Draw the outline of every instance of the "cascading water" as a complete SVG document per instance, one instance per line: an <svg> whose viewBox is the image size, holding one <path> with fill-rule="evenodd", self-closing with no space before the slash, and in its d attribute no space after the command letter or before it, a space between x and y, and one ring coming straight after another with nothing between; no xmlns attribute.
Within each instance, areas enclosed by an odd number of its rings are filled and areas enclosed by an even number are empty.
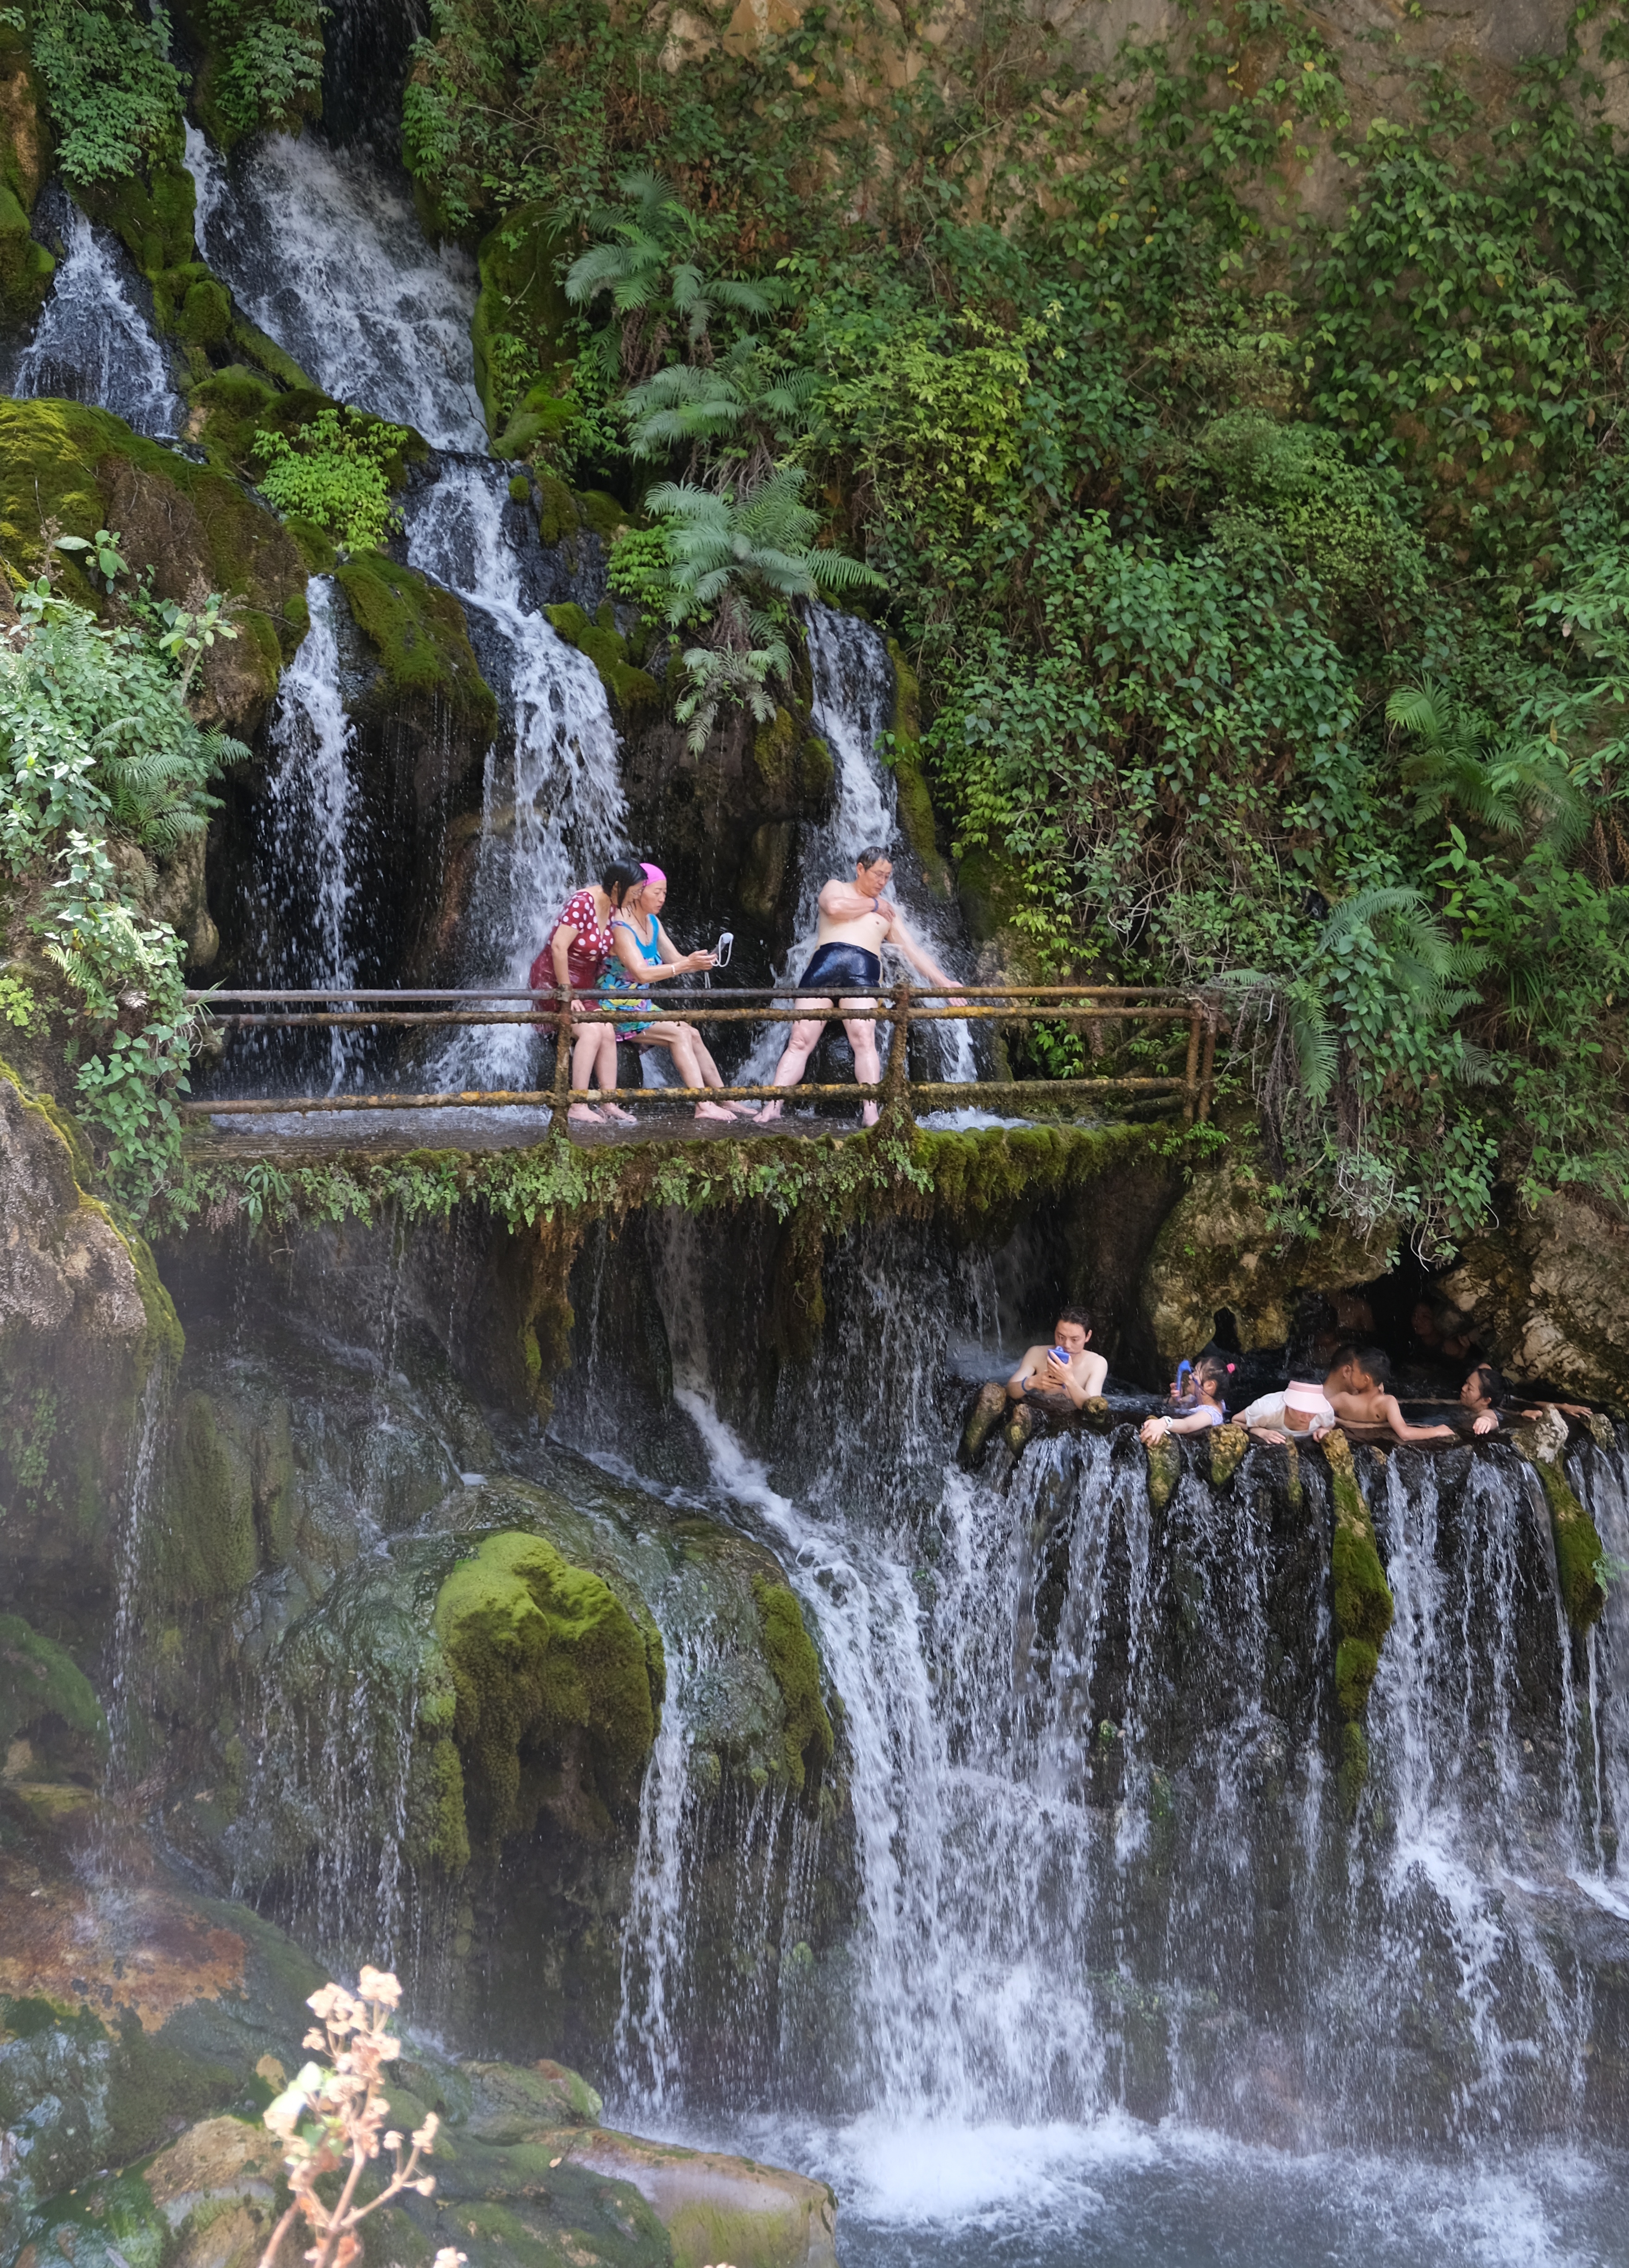
<svg viewBox="0 0 1629 2268"><path fill-rule="evenodd" d="M533 541L529 519L509 503L507 469L486 460L448 459L435 483L410 500L407 529L409 558L420 571L456 592L465 606L485 674L505 706L506 730L487 755L476 863L461 932L462 982L521 988L554 917L572 889L627 849L618 741L601 676L587 657L564 644L542 615L525 603L522 545ZM525 1027L484 1027L460 1034L443 1049L432 1078L451 1086L526 1087L534 1038Z"/></svg>
<svg viewBox="0 0 1629 2268"><path fill-rule="evenodd" d="M477 283L468 254L453 247L433 253L425 243L408 195L365 150L334 150L313 135L264 137L230 175L197 129L188 127L186 159L197 189L195 227L200 253L231 286L244 311L328 392L380 416L409 424L437 448L483 450L487 441L468 337Z"/></svg>
<svg viewBox="0 0 1629 2268"><path fill-rule="evenodd" d="M1590 1988L1567 1944L1588 1907L1618 1910L1616 1830L1629 1772L1629 1634L1620 1598L1587 1640L1574 1640L1558 1607L1543 1495L1507 1449L1395 1454L1364 1467L1397 1604L1369 1711L1372 1790L1354 1824L1328 1766L1328 1483L1310 1462L1288 1491L1281 1462L1259 1450L1225 1491L1188 1470L1163 1513L1149 1504L1143 1454L1130 1434L1043 1440L977 1477L956 1472L936 1389L954 1336L992 1304L977 1272L913 1265L881 1233L844 1251L823 1344L774 1427L771 1464L719 1413L732 1340L708 1303L706 1250L694 1223L672 1218L651 1249L680 1407L697 1430L719 1500L778 1550L845 1707L843 1760L859 1878L859 1921L843 1967L842 2077L790 2058L767 2095L781 2108L743 2130L756 2149L821 2162L874 2220L856 2257L895 2259L903 2224L978 2205L988 2231L1020 2205L1033 2257L1079 2258L1036 2224L1103 2210L1106 2176L1177 2191L1240 2130L1307 2153L1353 2135L1395 2152L1389 2179L1412 2214L1428 2177L1456 2228L1522 2232L1515 2259L1559 2257L1532 2232L1562 2227L1598 2181L1582 2161L1556 2180L1529 2159L1490 2185L1478 2158L1501 2135L1588 2132ZM626 2005L617 2044L628 2101L696 2133L700 2106L683 2016L695 1877L693 1808L664 1763L648 1782L623 1988L660 1971L660 1992ZM1629 1538L1629 1455L1587 1447L1577 1473L1612 1554ZM1220 2189L1266 2177L1241 2146L1215 2176ZM1281 2214L1310 2243L1319 2209L1308 2191ZM1372 2195L1367 2161L1342 2173L1343 2196ZM1434 2178L1410 2152L1459 2152ZM1176 2123L1139 2142L1126 2114ZM809 2127L814 2101L851 2124ZM937 2236L924 2258L963 2257Z"/></svg>
<svg viewBox="0 0 1629 2268"><path fill-rule="evenodd" d="M355 730L343 705L331 578L315 576L306 585L309 627L293 662L283 674L268 736L271 761L261 815L264 834L262 858L276 933L266 938L262 957L274 981L291 988L340 986L357 981L353 934L357 916L352 879L361 821L351 769ZM336 1027L323 1040L330 1091L338 1092L357 1057L356 1035Z"/></svg>
<svg viewBox="0 0 1629 2268"><path fill-rule="evenodd" d="M164 355L136 298L139 286L116 240L92 225L77 208L64 203L65 259L60 265L32 341L19 358L11 390L20 398L63 397L112 411L148 437L175 435L184 416Z"/></svg>
<svg viewBox="0 0 1629 2268"><path fill-rule="evenodd" d="M829 878L851 879L859 850L873 844L894 845L896 831L893 784L878 762L877 747L892 723L896 684L886 646L871 626L829 608L813 604L805 615L814 690L812 722L832 755L837 779L835 806L826 822L803 829L799 853L799 894L794 946L777 975L778 984L793 983L813 953L819 917L818 895ZM945 910L925 890L914 859L907 851L893 850L896 873L890 892L904 910L914 935L953 976L963 952ZM942 1079L963 1083L977 1076L969 1026L949 1020L934 1027ZM784 1026L761 1035L740 1076L746 1081L767 1080L785 1044Z"/></svg>

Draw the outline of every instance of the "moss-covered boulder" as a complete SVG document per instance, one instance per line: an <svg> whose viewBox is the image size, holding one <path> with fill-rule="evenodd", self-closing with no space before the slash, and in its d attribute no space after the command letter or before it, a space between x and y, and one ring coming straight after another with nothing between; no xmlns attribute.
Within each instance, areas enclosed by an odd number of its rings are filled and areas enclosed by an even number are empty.
<svg viewBox="0 0 1629 2268"><path fill-rule="evenodd" d="M245 1589L256 1572L259 1557L254 1517L253 1470L248 1444L232 1410L217 1408L205 1394L194 1392L182 1397L173 1414L154 1575L158 1595L166 1608L224 1602Z"/></svg>
<svg viewBox="0 0 1629 2268"><path fill-rule="evenodd" d="M303 597L306 570L297 547L278 521L234 480L137 436L118 417L74 402L48 401L0 401L0 560L20 572L38 571L43 551L42 523L55 518L63 533L90 538L100 526L118 528L133 571L151 570L156 596L182 601L199 585L237 600L232 641L217 641L206 656L202 675L210 718L246 737L265 713L283 665L297 648L301 632L288 613L291 600ZM103 593L77 564L62 569L63 586L84 604L105 605Z"/></svg>
<svg viewBox="0 0 1629 2268"><path fill-rule="evenodd" d="M895 672L896 695L891 747L886 755L896 781L897 814L900 825L917 858L928 887L939 896L950 899L955 887L949 865L939 845L937 825L921 749L920 699L918 679L896 638L888 639L888 651Z"/></svg>
<svg viewBox="0 0 1629 2268"><path fill-rule="evenodd" d="M469 640L463 608L451 593L431 585L413 570L380 552L365 552L340 563L334 571L353 615L377 659L379 675L363 700L363 711L398 717L410 706L426 709L473 743L489 740L498 724L497 700L483 677Z"/></svg>
<svg viewBox="0 0 1629 2268"><path fill-rule="evenodd" d="M1141 1288L1144 1310L1160 1359L1168 1366L1196 1353L1212 1339L1220 1311L1231 1311L1242 1350L1282 1346L1288 1338L1297 1296L1303 1292L1325 1292L1372 1281L1388 1268L1391 1236L1384 1224L1361 1242L1339 1226L1315 1240L1284 1240L1269 1222L1264 1174L1230 1146L1219 1163L1199 1169L1164 1222L1148 1261Z"/></svg>
<svg viewBox="0 0 1629 2268"><path fill-rule="evenodd" d="M1599 1619L1606 1602L1607 1559L1599 1532L1571 1486L1564 1463L1568 1440L1566 1419L1554 1407L1544 1407L1537 1419L1515 1426L1512 1432L1517 1453L1536 1472L1545 1497L1554 1547L1558 1585L1571 1625L1581 1633Z"/></svg>
<svg viewBox="0 0 1629 2268"><path fill-rule="evenodd" d="M608 1585L592 1571L573 1565L543 1536L510 1533L490 1537L446 1579L436 1600L434 1628L457 1694L453 1730L464 1764L463 1780L478 1832L491 1845L531 1828L547 1795L570 1778L583 1825L591 1829L630 1801L654 1734L661 1693L660 1640L652 1645Z"/></svg>
<svg viewBox="0 0 1629 2268"><path fill-rule="evenodd" d="M796 1596L785 1583L771 1583L760 1576L752 1586L763 1629L764 1656L785 1704L785 1723L778 1763L788 1784L800 1795L817 1785L833 1753L834 1741L831 1721L822 1697L820 1662Z"/></svg>
<svg viewBox="0 0 1629 2268"><path fill-rule="evenodd" d="M61 1764L64 1748L74 1763L94 1763L107 1749L107 1726L100 1703L85 1675L62 1647L13 1614L0 1614L0 1756L6 1776L14 1780L29 1778L41 1762Z"/></svg>

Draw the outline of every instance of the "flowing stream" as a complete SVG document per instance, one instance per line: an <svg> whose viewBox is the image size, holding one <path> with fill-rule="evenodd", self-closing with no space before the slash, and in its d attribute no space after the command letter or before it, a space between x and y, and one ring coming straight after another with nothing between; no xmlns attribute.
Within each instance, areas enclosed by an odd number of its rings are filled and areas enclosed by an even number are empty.
<svg viewBox="0 0 1629 2268"><path fill-rule="evenodd" d="M180 431L184 414L162 350L140 302L143 287L121 245L64 198L61 202L65 252L31 341L18 360L10 391L21 398L61 397L112 411L144 436L171 436Z"/></svg>

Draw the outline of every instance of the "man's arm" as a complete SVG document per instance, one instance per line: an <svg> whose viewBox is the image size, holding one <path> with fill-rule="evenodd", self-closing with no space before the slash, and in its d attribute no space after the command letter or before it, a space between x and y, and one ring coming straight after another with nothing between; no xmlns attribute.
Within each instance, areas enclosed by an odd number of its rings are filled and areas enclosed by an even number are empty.
<svg viewBox="0 0 1629 2268"><path fill-rule="evenodd" d="M896 908L890 908L892 919L887 941L899 951L907 962L933 986L949 988L955 983L910 935L903 918Z"/></svg>
<svg viewBox="0 0 1629 2268"><path fill-rule="evenodd" d="M1038 1346L1031 1346L1026 1352L1018 1368L1008 1381L1008 1393L1019 1393L1024 1390L1026 1381L1039 1370L1043 1360L1045 1351Z"/></svg>
<svg viewBox="0 0 1629 2268"><path fill-rule="evenodd" d="M1380 1397L1381 1409L1394 1434L1399 1440L1414 1441L1458 1438L1456 1429L1446 1423L1425 1427L1414 1426L1404 1418L1396 1395L1385 1395Z"/></svg>
<svg viewBox="0 0 1629 2268"><path fill-rule="evenodd" d="M834 920L851 921L879 911L877 902L863 895L851 884L838 879L832 879L823 886L819 895L818 903L821 912Z"/></svg>

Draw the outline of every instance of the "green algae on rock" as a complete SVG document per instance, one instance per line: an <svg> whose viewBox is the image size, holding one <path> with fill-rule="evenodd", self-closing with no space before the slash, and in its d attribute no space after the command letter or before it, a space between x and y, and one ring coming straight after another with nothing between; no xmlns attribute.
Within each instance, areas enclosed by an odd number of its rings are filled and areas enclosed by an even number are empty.
<svg viewBox="0 0 1629 2268"><path fill-rule="evenodd" d="M1380 1650L1391 1626L1396 1608L1381 1560L1371 1518L1359 1484L1351 1446L1338 1429L1324 1437L1321 1445L1330 1477L1333 1513L1330 1557L1332 1620L1336 1641L1335 1681L1338 1705L1344 1722L1340 1786L1348 1813L1353 1812L1367 1777L1368 1756L1364 1723L1369 1690L1378 1671Z"/></svg>
<svg viewBox="0 0 1629 2268"><path fill-rule="evenodd" d="M52 1719L70 1735L77 1735L96 1752L106 1748L107 1733L101 1705L87 1678L63 1648L16 1615L0 1614L0 1755L20 1735L32 1733L38 1738L46 1720Z"/></svg>
<svg viewBox="0 0 1629 2268"><path fill-rule="evenodd" d="M1567 1441L1566 1424L1559 1412L1547 1408L1537 1420L1512 1429L1516 1453L1536 1473L1546 1500L1553 1541L1559 1587L1572 1627L1581 1633L1599 1619L1606 1602L1606 1556L1597 1529L1568 1482L1564 1462Z"/></svg>
<svg viewBox="0 0 1629 2268"><path fill-rule="evenodd" d="M544 1537L509 1532L490 1537L443 1582L435 1607L434 1631L448 1662L457 1697L454 1732L465 1765L467 1797L490 1845L534 1824L550 1780L562 1775L568 1749L581 1765L581 1800L608 1825L610 1811L628 1802L654 1736L660 1695L652 1690L645 1638L620 1600L601 1577L568 1563Z"/></svg>
<svg viewBox="0 0 1629 2268"><path fill-rule="evenodd" d="M781 1765L789 1786L800 1796L816 1790L834 1749L833 1727L822 1697L819 1659L797 1598L788 1586L758 1578L752 1586L763 1629L764 1655L785 1706Z"/></svg>
<svg viewBox="0 0 1629 2268"><path fill-rule="evenodd" d="M617 630L611 601L605 600L592 622L581 606L571 602L545 608L546 616L560 637L592 659L619 718L625 719L638 711L659 705L662 694L654 679L630 661L626 637Z"/></svg>
<svg viewBox="0 0 1629 2268"><path fill-rule="evenodd" d="M365 552L337 565L334 571L355 618L378 657L381 674L376 686L365 699L365 707L395 711L405 702L432 702L480 738L497 730L498 702L480 673L461 605L453 595L430 584L414 570L379 552Z"/></svg>
<svg viewBox="0 0 1629 2268"><path fill-rule="evenodd" d="M1148 1498L1153 1509L1158 1513L1165 1511L1180 1481L1183 1462L1180 1443L1168 1432L1146 1448Z"/></svg>

